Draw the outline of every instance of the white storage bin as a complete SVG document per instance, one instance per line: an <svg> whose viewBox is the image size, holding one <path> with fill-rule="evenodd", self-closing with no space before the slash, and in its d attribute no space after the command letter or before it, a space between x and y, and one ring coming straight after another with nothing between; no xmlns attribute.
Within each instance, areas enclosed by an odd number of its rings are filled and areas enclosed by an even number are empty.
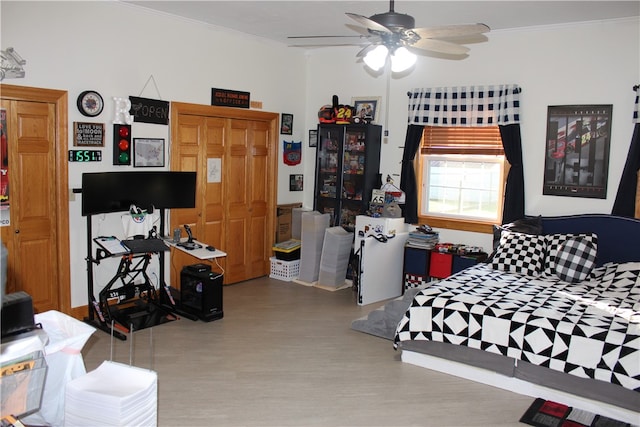
<svg viewBox="0 0 640 427"><path fill-rule="evenodd" d="M299 274L300 260L296 260L288 261L280 260L275 257L270 258L271 263L270 278L272 278L284 281L291 281L298 278Z"/></svg>

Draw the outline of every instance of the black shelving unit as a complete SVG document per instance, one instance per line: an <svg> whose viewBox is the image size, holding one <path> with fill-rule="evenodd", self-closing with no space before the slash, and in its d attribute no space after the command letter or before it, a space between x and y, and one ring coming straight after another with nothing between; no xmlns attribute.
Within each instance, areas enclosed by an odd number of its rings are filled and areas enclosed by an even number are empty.
<svg viewBox="0 0 640 427"><path fill-rule="evenodd" d="M369 207L372 190L379 185L379 173L382 127L378 125L364 124L341 125L329 124L319 124L318 129L318 147L316 161L316 169L314 207L316 211L331 214L331 226L341 226L350 231L355 230L355 216L365 214Z"/></svg>

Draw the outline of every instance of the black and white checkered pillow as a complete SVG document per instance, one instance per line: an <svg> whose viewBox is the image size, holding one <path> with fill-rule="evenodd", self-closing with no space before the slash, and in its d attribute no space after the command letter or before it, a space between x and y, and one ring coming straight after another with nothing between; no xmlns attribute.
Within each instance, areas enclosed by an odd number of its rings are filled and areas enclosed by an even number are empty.
<svg viewBox="0 0 640 427"><path fill-rule="evenodd" d="M578 237L583 237L592 243L597 251L597 235L593 233L584 233L582 234L551 234L545 236L546 242L546 254L544 264L544 269L543 273L545 276L550 275L552 276L556 274L556 257L561 245L566 241Z"/></svg>
<svg viewBox="0 0 640 427"><path fill-rule="evenodd" d="M506 272L517 273L533 277L537 276L542 272L545 250L545 241L544 236L531 235L513 232L503 232L500 240L500 244L496 250L491 264L492 268Z"/></svg>
<svg viewBox="0 0 640 427"><path fill-rule="evenodd" d="M576 283L581 282L589 277L596 264L597 249L591 240L584 236L582 237L576 237L568 239L560 245L555 257L555 273L561 280L572 283Z"/></svg>

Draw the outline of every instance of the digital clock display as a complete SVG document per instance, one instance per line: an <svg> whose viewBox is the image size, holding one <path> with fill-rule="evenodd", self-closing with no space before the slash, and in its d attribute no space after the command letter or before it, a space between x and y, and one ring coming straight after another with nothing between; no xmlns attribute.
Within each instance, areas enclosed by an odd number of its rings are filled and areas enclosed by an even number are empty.
<svg viewBox="0 0 640 427"><path fill-rule="evenodd" d="M68 160L71 162L98 162L102 160L102 152L99 150L90 150L84 149L86 150L69 150L69 156Z"/></svg>

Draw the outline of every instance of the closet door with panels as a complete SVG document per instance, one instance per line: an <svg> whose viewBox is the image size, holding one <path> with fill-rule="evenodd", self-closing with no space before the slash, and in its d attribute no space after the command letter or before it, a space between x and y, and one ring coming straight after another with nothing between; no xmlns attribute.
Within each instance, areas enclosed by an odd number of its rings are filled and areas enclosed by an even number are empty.
<svg viewBox="0 0 640 427"><path fill-rule="evenodd" d="M229 284L267 275L270 268L269 257L274 238L275 225L277 136L278 114L228 108L176 103L172 103L171 170L197 171L197 184L196 207L192 209L175 209L171 211L170 229L189 224L198 240L227 252L227 257L220 260L225 272L224 283ZM177 288L180 269L185 265L193 264L199 261L189 255L172 249L171 260L171 283Z"/></svg>
<svg viewBox="0 0 640 427"><path fill-rule="evenodd" d="M36 312L56 310L71 314L69 245L67 155L67 92L55 90L1 84L0 89L0 152L1 193L0 208L0 239L7 248L8 254L6 267L7 272L6 293L24 291L30 295Z"/></svg>

